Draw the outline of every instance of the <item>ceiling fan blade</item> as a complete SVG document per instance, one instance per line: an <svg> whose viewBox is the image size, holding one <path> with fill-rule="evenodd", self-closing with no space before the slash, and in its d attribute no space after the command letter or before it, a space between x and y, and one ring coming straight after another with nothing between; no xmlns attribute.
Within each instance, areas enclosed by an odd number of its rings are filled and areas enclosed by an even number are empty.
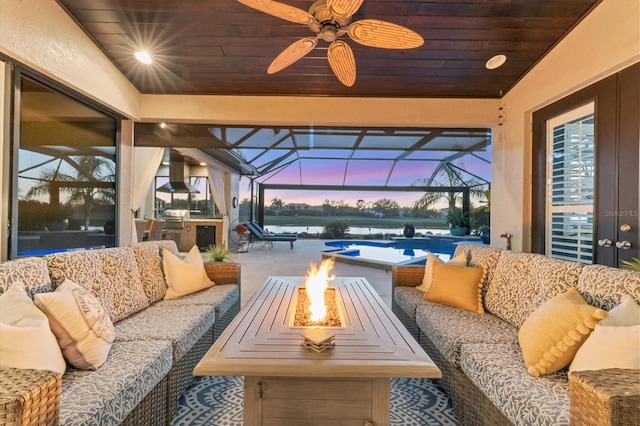
<svg viewBox="0 0 640 426"><path fill-rule="evenodd" d="M289 66L306 55L308 53L317 45L317 37L306 37L295 42L289 46L274 59L267 70L268 74L274 74Z"/></svg>
<svg viewBox="0 0 640 426"><path fill-rule="evenodd" d="M327 0L326 5L331 14L338 18L348 18L355 14L361 6L364 0Z"/></svg>
<svg viewBox="0 0 640 426"><path fill-rule="evenodd" d="M315 21L315 19L307 12L295 7L271 0L238 0L238 2L254 9L291 22L307 25Z"/></svg>
<svg viewBox="0 0 640 426"><path fill-rule="evenodd" d="M406 49L419 47L424 43L424 39L417 33L403 26L384 21L373 19L364 19L352 23L348 29L348 34L351 39L363 45L373 47L391 49Z"/></svg>
<svg viewBox="0 0 640 426"><path fill-rule="evenodd" d="M335 41L329 46L327 55L330 66L332 70L341 83L349 87L354 85L356 77L356 66L353 52L349 45L342 40Z"/></svg>

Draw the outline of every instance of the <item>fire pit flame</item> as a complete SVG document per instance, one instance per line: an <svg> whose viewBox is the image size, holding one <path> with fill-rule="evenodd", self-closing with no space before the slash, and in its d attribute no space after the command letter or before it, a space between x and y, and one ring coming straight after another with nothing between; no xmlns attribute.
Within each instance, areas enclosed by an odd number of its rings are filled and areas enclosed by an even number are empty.
<svg viewBox="0 0 640 426"><path fill-rule="evenodd" d="M336 275L330 274L334 262L332 257L322 261L319 268L314 264L310 264L310 269L307 274L305 284L306 293L311 303L309 309L311 315L310 320L314 322L320 321L325 318L327 310L325 303L325 291L328 287L328 282L334 279Z"/></svg>

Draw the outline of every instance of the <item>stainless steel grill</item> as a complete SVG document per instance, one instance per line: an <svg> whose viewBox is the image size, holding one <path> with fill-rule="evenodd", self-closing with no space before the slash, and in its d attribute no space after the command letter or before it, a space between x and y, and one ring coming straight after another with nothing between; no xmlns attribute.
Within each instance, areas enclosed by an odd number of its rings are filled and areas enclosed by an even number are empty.
<svg viewBox="0 0 640 426"><path fill-rule="evenodd" d="M164 229L182 230L184 226L184 221L189 220L190 216L188 210L178 209L170 209L165 211L164 216L165 225Z"/></svg>

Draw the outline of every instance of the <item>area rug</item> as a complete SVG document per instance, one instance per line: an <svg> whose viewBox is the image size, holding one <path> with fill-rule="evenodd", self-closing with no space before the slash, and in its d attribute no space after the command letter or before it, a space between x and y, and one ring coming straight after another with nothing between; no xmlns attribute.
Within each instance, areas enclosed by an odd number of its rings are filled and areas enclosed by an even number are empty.
<svg viewBox="0 0 640 426"><path fill-rule="evenodd" d="M227 377L217 376L215 377L196 377L181 396L173 426L206 426L242 426L243 414L243 377ZM390 424L400 426L422 426L459 425L454 415L451 400L437 383L428 379L415 379L397 378L391 380L391 403Z"/></svg>

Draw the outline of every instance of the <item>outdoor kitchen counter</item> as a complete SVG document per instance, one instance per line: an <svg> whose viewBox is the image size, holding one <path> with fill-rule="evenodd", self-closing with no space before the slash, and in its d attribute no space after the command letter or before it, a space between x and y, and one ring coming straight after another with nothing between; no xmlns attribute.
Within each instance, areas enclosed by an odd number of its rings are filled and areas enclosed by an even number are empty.
<svg viewBox="0 0 640 426"><path fill-rule="evenodd" d="M183 222L183 227L181 230L177 229L165 229L165 239L173 239L181 252L189 251L196 243L201 249L211 244L219 245L222 244L223 229L222 228L222 219L188 219ZM198 241L198 227L215 227L215 241ZM210 229L208 232L212 232Z"/></svg>

